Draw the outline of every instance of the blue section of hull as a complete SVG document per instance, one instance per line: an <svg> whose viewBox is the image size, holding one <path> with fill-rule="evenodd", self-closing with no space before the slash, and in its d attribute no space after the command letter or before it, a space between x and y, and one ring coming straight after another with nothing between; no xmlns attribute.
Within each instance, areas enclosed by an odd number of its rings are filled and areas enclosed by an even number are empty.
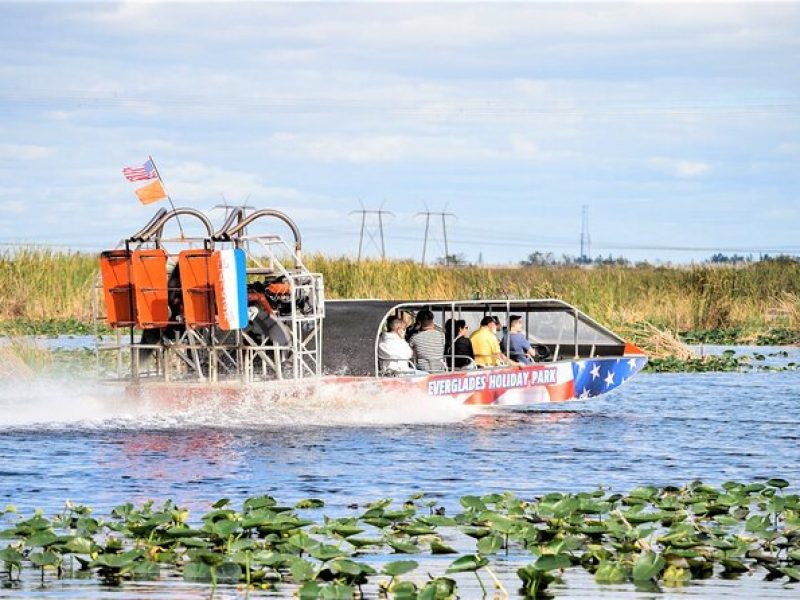
<svg viewBox="0 0 800 600"><path fill-rule="evenodd" d="M620 386L643 368L647 361L647 357L620 357L614 358L584 359L573 362L574 395L576 399L590 398L604 394Z"/></svg>

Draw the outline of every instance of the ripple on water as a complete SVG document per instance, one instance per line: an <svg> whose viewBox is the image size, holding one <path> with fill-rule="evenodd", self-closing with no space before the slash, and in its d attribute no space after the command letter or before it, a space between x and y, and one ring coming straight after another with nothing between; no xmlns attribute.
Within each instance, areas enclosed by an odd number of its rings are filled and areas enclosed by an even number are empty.
<svg viewBox="0 0 800 600"><path fill-rule="evenodd" d="M437 409L430 420L424 417L430 399L356 397L357 411L322 402L282 407L273 415L269 405L254 403L240 411L213 405L185 415L162 415L127 403L95 383L39 381L20 386L0 386L0 503L14 503L27 512L38 506L55 513L67 498L91 505L102 515L121 502L172 499L195 510L206 510L209 503L223 496L239 501L250 495L269 493L288 503L311 495L325 498L329 514L347 513L347 505L389 496L399 500L421 490L452 511L462 494L509 490L530 498L551 491L589 490L601 485L624 491L642 483L674 484L700 478L713 483L779 476L800 484L800 447L797 442L800 411L797 393L800 372L783 373L642 375L606 397L584 403L542 411ZM712 596L735 595L788 597L780 585L757 585L746 578L738 582L714 580L685 588L681 595ZM623 588L598 588L582 575L570 573L557 597L614 597ZM77 584L63 595L102 597L103 592ZM164 587L142 585L130 594L157 598ZM169 595L191 597L199 588L176 585Z"/></svg>

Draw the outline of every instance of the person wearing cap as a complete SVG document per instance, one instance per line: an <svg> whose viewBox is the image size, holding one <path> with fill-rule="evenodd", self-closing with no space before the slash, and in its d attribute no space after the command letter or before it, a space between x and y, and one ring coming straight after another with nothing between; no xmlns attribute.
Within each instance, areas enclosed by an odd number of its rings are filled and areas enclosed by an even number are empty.
<svg viewBox="0 0 800 600"><path fill-rule="evenodd" d="M509 322L508 331L503 337L500 343L501 350L505 351L512 361L525 365L533 364L536 356L532 347L523 330L522 316L518 315L510 315Z"/></svg>
<svg viewBox="0 0 800 600"><path fill-rule="evenodd" d="M499 324L497 317L485 316L480 322L480 328L470 336L476 366L484 367L490 367L505 364L510 362L506 356L502 353L496 334Z"/></svg>

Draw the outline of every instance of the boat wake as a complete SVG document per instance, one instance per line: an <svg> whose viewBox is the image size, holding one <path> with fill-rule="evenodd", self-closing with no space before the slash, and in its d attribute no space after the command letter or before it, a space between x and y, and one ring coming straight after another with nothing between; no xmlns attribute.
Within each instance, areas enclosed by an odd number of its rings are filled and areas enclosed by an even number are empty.
<svg viewBox="0 0 800 600"><path fill-rule="evenodd" d="M416 393L388 391L370 383L358 385L321 383L301 387L284 386L279 392L256 389L239 390L234 400L228 393L205 394L202 401L166 403L161 399L132 397L126 394L123 388L111 386L89 379L53 379L37 378L23 381L0 382L0 430L19 429L181 429L204 428L243 429L282 427L366 426L382 427L396 425L457 423L469 418L476 410L453 399L438 398L434 400L423 392Z"/></svg>

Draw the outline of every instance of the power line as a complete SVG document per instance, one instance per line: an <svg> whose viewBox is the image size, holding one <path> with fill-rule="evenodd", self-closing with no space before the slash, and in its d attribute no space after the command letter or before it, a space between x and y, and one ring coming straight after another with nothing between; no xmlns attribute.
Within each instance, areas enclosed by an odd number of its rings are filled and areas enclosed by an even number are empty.
<svg viewBox="0 0 800 600"><path fill-rule="evenodd" d="M588 205L582 205L582 220L580 242L580 258L584 260L588 259L591 253L591 240L589 232L588 211Z"/></svg>
<svg viewBox="0 0 800 600"><path fill-rule="evenodd" d="M375 243L375 234L367 228L367 215L375 215L377 218L377 228L380 238L380 250L382 259L386 259L385 246L385 242L383 226L383 215L393 216L392 212L381 209L377 210L367 210L363 208L361 210L349 212L351 215L356 214L361 214L361 220L358 253L358 261L360 262L362 255L364 237L366 232L370 240Z"/></svg>
<svg viewBox="0 0 800 600"><path fill-rule="evenodd" d="M415 216L425 216L425 231L423 244L422 257L421 261L423 265L426 263L426 256L428 237L430 226L430 221L432 216L440 216L444 243L445 257L445 264L448 265L450 260L447 233L447 224L446 220L448 217L457 218L455 214L443 212L433 212L426 210L426 211L417 213Z"/></svg>

